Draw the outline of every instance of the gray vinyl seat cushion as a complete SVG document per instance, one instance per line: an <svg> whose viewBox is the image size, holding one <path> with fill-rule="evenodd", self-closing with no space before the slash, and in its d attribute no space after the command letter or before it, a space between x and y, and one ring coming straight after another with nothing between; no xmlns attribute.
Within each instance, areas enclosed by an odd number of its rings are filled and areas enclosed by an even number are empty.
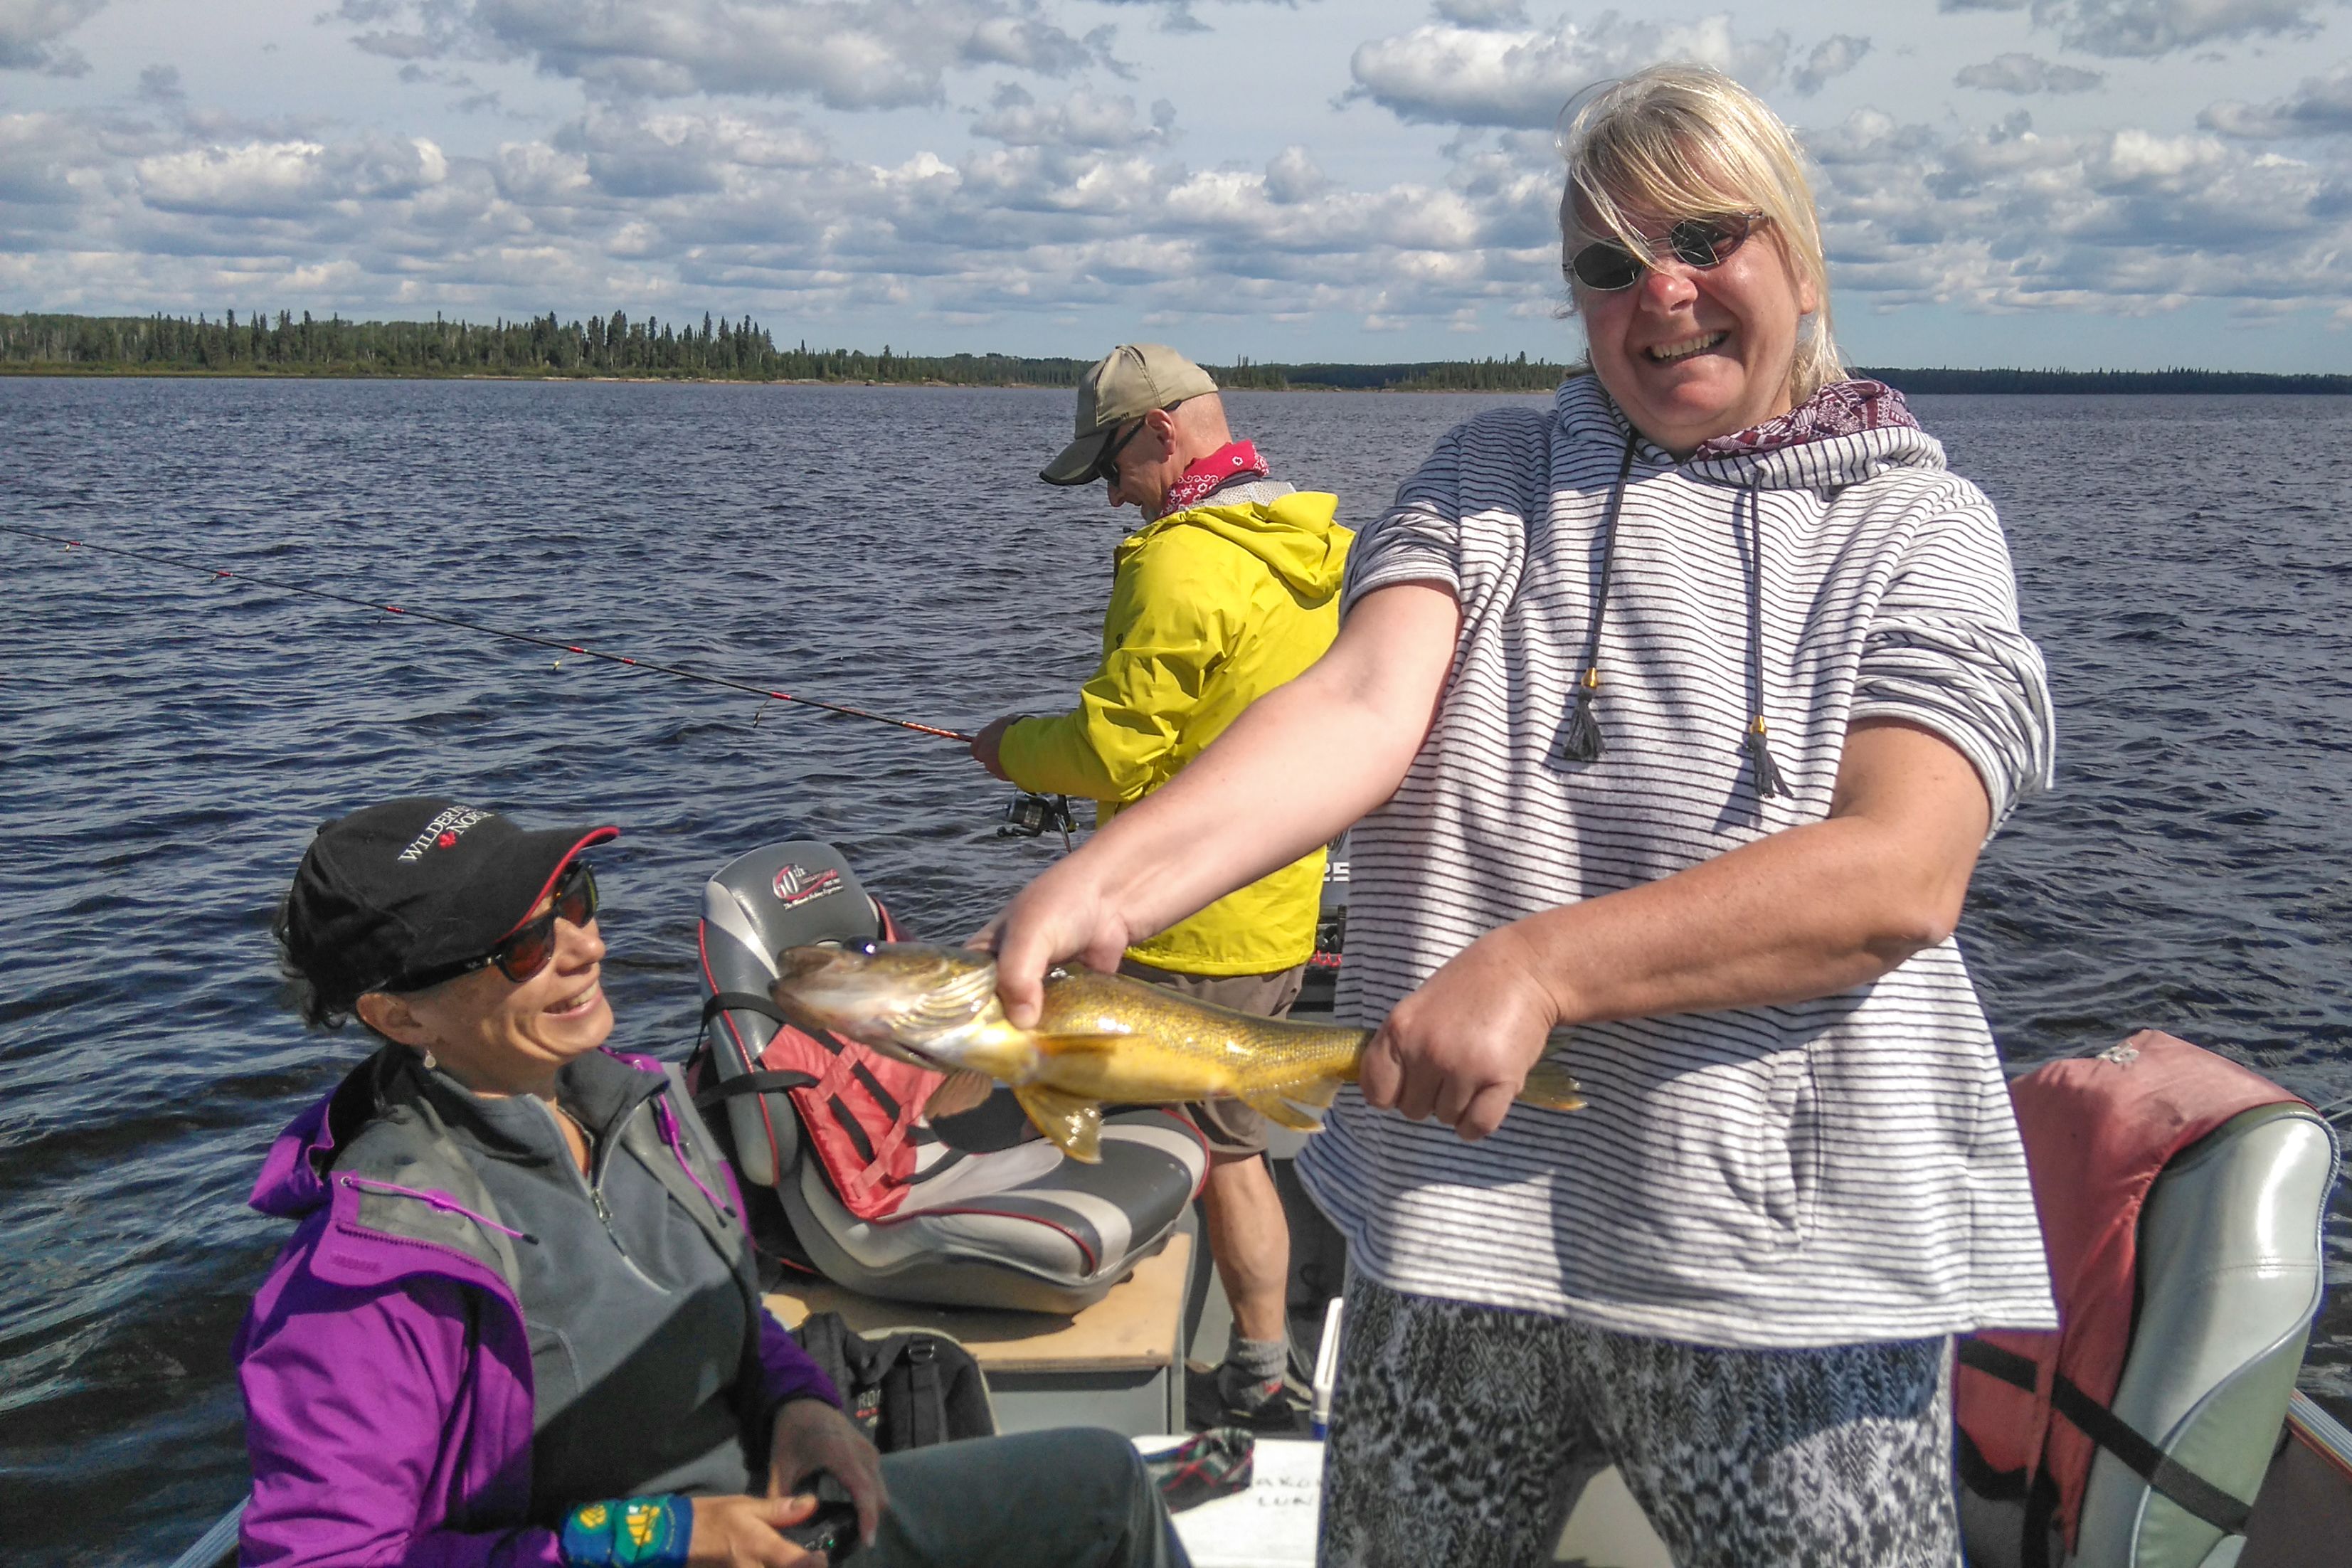
<svg viewBox="0 0 2352 1568"><path fill-rule="evenodd" d="M2267 1471L2320 1300L2323 1273L2322 1226L2337 1168L2337 1148L2329 1124L2307 1105L2289 1101L2244 1111L2175 1157L2155 1183L2142 1210L2137 1238L2137 1302L2132 1339L2111 1409L2182 1465L2242 1500L2252 1501ZM2098 1451L2085 1489L2074 1553L2050 1552L2068 1568L2231 1568L2244 1543L2158 1494L2115 1455ZM1990 1500L1964 1489L1960 1500L1964 1531L1973 1568L2015 1568L2026 1511L2021 1502Z"/></svg>
<svg viewBox="0 0 2352 1568"><path fill-rule="evenodd" d="M2336 1172L2337 1149L2328 1123L2307 1106L2293 1101L2243 1112L2176 1158L2154 1184L2138 1229L2139 1303L2132 1343L2111 1409L2191 1469L2241 1500L2252 1500L2267 1470L2320 1300L2323 1272L2321 1226ZM2084 1568L2222 1568L2235 1562L2244 1537L2228 1536L2161 1496L2112 1454L2099 1452L2086 1486L2073 1563Z"/></svg>
<svg viewBox="0 0 2352 1568"><path fill-rule="evenodd" d="M775 1188L802 1247L830 1279L865 1294L909 1301L1067 1312L1090 1305L1161 1244L1181 1221L1207 1173L1206 1145L1187 1121L1156 1110L1131 1111L1106 1119L1100 1165L1080 1165L1041 1141L987 1153L964 1152L930 1141L918 1145L915 1181L898 1207L883 1219L861 1220L844 1205L799 1130L797 1107L782 1091L740 1095L725 1101L741 1175L751 1184ZM773 956L787 946L870 939L884 935L882 915L835 848L803 839L766 847L732 860L705 884L700 937L708 990L764 995L776 973ZM703 1027L714 1070L723 1082L753 1071L779 1025L749 1007L718 1010Z"/></svg>

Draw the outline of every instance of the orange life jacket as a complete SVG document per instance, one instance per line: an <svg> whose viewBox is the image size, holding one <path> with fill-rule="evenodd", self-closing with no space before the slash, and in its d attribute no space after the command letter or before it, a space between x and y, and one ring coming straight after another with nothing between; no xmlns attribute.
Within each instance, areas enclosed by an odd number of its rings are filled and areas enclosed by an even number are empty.
<svg viewBox="0 0 2352 1568"><path fill-rule="evenodd" d="M2092 1463L2101 1441L2167 1494L2204 1516L2244 1506L2164 1458L2108 1412L2120 1379L2134 1327L2137 1233L2143 1205L2155 1181L2176 1154L2245 1110L2296 1098L2251 1070L2169 1035L2147 1029L2101 1054L2051 1062L2011 1083L2011 1097L2024 1144L2061 1324L2057 1331L1989 1331L1961 1341L1955 1394L1964 1470L2015 1475L2042 1506L2029 1502L2028 1552L2053 1516L2071 1551Z"/></svg>
<svg viewBox="0 0 2352 1568"><path fill-rule="evenodd" d="M863 1045L827 1034L809 1035L787 1021L767 997L720 991L708 999L704 1018L720 1017L730 1033L737 1028L730 1010L753 1011L776 1022L777 1029L756 1059L761 1077L752 1085L762 1090L782 1089L790 1096L808 1145L843 1205L860 1220L887 1217L901 1205L915 1173L914 1127L945 1075L882 1056ZM877 905L884 941L901 940L887 910Z"/></svg>

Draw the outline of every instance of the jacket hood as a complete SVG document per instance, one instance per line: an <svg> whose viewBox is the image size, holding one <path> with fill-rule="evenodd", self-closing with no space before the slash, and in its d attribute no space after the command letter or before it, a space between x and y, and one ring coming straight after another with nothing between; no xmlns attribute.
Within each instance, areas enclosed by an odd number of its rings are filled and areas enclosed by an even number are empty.
<svg viewBox="0 0 2352 1568"><path fill-rule="evenodd" d="M1689 478L1705 481L1756 489L1839 489L1897 468L1942 471L1947 466L1942 446L1921 427L1898 391L1875 380L1857 379L1830 383L1806 403L1769 422L1703 443L1679 465ZM1633 434L1631 425L1594 376L1586 374L1562 384L1556 404L1562 423L1571 427L1606 420L1620 443ZM1643 437L1640 444L1664 460L1673 460Z"/></svg>
<svg viewBox="0 0 2352 1568"><path fill-rule="evenodd" d="M382 1085L397 1063L390 1053L405 1048L385 1046L352 1070L334 1089L295 1118L275 1139L248 1199L251 1208L274 1217L299 1219L328 1205L331 1194L326 1173L336 1151L346 1146L377 1109Z"/></svg>
<svg viewBox="0 0 2352 1568"><path fill-rule="evenodd" d="M1290 491L1269 500L1212 501L1152 521L1128 537L1118 549L1118 560L1163 531L1182 527L1202 528L1232 542L1263 562L1286 585L1307 599L1318 602L1339 592L1352 531L1336 525L1337 497L1325 492Z"/></svg>

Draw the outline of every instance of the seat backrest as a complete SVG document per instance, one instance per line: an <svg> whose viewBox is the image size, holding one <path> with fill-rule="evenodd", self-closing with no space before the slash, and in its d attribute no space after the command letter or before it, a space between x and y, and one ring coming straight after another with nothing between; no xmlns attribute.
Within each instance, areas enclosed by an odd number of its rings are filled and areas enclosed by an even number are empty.
<svg viewBox="0 0 2352 1568"><path fill-rule="evenodd" d="M817 841L793 840L752 850L719 869L704 885L699 935L705 983L710 994L744 993L763 996L777 975L773 956L791 946L882 938L887 919L835 847ZM726 1104L741 1175L757 1185L774 1186L792 1172L801 1144L797 1118L785 1093L734 1096ZM721 1082L757 1070L761 1055L780 1026L772 1018L746 1008L715 1009L702 1030Z"/></svg>
<svg viewBox="0 0 2352 1568"><path fill-rule="evenodd" d="M2317 1307L2323 1275L2321 1228L2337 1167L2337 1146L2327 1122L2305 1104L2287 1101L2242 1112L2172 1159L2151 1190L2137 1228L2137 1309L2130 1349L2111 1408L2188 1468L2242 1500L2252 1500L2269 1464ZM2102 1450L2092 1465L2073 1560L2080 1568L2222 1568L2242 1544L2159 1495L2112 1454Z"/></svg>

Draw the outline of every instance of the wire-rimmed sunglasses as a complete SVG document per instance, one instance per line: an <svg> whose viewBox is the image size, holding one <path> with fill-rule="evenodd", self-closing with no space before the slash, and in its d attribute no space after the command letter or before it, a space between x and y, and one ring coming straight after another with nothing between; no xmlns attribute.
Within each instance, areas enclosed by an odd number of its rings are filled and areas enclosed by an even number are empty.
<svg viewBox="0 0 2352 1568"><path fill-rule="evenodd" d="M393 992L418 992L493 965L509 980L520 984L544 970L553 958L557 945L555 924L559 919L583 928L594 917L598 907L598 891L593 870L584 861L573 861L556 882L549 908L500 940L488 953L397 977L383 988Z"/></svg>
<svg viewBox="0 0 2352 1568"><path fill-rule="evenodd" d="M1750 212L1687 218L1673 224L1660 242L1674 257L1695 268L1704 270L1718 266L1743 245L1767 215ZM1596 292L1615 292L1632 287L1653 263L1615 239L1604 239L1581 247L1563 264L1563 274L1571 281Z"/></svg>
<svg viewBox="0 0 2352 1568"><path fill-rule="evenodd" d="M1148 416L1137 419L1132 426L1106 444L1087 475L1087 482L1114 482L1118 477L1117 461L1119 455L1148 425ZM1172 413L1181 404L1171 403L1163 406L1161 411Z"/></svg>

